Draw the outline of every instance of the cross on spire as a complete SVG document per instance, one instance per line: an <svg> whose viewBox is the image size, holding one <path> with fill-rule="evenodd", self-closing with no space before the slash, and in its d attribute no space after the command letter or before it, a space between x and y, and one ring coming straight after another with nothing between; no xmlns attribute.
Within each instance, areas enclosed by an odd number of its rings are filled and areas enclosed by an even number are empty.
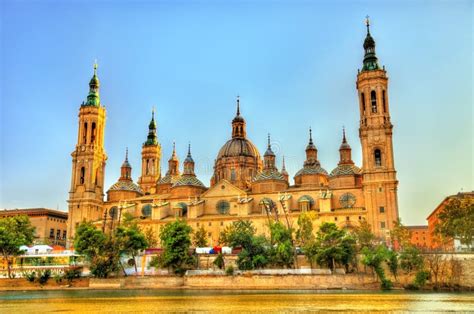
<svg viewBox="0 0 474 314"><path fill-rule="evenodd" d="M240 97L241 96L237 95L237 116L241 115L240 114Z"/></svg>
<svg viewBox="0 0 474 314"><path fill-rule="evenodd" d="M370 24L369 15L367 15L365 21L365 22L367 29L367 33L370 33L369 26L370 28Z"/></svg>

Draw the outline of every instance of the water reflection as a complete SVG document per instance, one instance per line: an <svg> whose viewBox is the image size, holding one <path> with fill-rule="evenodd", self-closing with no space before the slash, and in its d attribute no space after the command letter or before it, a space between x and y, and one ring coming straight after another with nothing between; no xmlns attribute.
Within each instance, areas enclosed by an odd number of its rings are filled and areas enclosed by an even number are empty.
<svg viewBox="0 0 474 314"><path fill-rule="evenodd" d="M72 291L49 291L5 292L0 293L0 313L17 313L76 312L80 313L89 312L100 312L104 313L121 312L224 312L229 313L256 312L325 311L350 313L363 312L409 311L426 312L472 311L474 307L474 294L422 293L406 293L402 292L374 293L351 291L246 291L205 291L171 290L167 291L153 290L115 290L104 291L82 290Z"/></svg>

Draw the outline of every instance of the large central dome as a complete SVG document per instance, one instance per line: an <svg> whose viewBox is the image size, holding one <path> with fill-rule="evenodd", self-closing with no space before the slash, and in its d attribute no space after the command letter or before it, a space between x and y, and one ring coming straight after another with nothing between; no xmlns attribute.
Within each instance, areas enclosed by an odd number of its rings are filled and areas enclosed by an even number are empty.
<svg viewBox="0 0 474 314"><path fill-rule="evenodd" d="M211 187L224 178L240 188L245 189L249 188L254 176L262 170L262 163L259 151L252 142L246 138L246 125L245 120L240 114L240 102L238 97L237 102L237 113L232 122L232 138L225 143L219 151L214 166L214 174L211 180Z"/></svg>
<svg viewBox="0 0 474 314"><path fill-rule="evenodd" d="M246 138L233 138L228 141L223 145L218 154L217 159L225 157L235 157L244 156L249 157L260 158L259 152L255 145Z"/></svg>

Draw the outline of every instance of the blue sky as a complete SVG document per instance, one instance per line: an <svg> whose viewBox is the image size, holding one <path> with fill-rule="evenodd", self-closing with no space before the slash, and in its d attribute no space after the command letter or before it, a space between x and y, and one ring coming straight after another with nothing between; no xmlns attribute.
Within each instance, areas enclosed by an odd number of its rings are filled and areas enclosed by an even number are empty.
<svg viewBox="0 0 474 314"><path fill-rule="evenodd" d="M362 45L365 35L364 16L370 15L380 64L385 65L389 76L389 96L394 133L395 164L398 172L400 216L406 224L422 224L429 213L446 195L473 189L473 160L472 59L473 7L471 1L190 1L5 1L0 4L1 49L0 64L0 208L47 207L65 210L70 186L71 156L77 137L77 116L80 103L86 98L94 60L98 59L102 102L107 108L107 118L105 146L107 152L106 187L112 186L118 176L127 146L135 180L139 177L141 143L145 141L152 106L156 107L159 140L163 149L162 171L166 170L174 139L182 161L190 140L198 177L208 186L216 153L231 135L230 122L235 113L235 96L241 95L242 114L246 118L249 137L263 153L268 131L271 135L279 166L284 153L291 178L301 166L308 137L308 126L312 127L322 166L329 171L337 165L342 126L345 124L355 163L361 165L361 151L358 136L358 105L355 84L357 69L361 68L363 55Z"/></svg>

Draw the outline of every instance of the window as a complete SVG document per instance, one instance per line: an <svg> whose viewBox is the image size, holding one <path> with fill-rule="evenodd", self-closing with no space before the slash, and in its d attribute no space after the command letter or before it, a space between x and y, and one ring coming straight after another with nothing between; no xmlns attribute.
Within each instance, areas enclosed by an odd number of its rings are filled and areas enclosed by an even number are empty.
<svg viewBox="0 0 474 314"><path fill-rule="evenodd" d="M224 200L220 200L216 205L216 208L219 214L224 215L229 214L230 208L230 203Z"/></svg>
<svg viewBox="0 0 474 314"><path fill-rule="evenodd" d="M385 222L380 222L380 225L381 229L385 229Z"/></svg>
<svg viewBox="0 0 474 314"><path fill-rule="evenodd" d="M94 122L92 123L91 132L91 143L93 144L95 142L96 134L96 123Z"/></svg>
<svg viewBox="0 0 474 314"><path fill-rule="evenodd" d="M209 221L208 226L211 226L212 224L212 222L210 222Z"/></svg>
<svg viewBox="0 0 474 314"><path fill-rule="evenodd" d="M151 204L147 204L143 206L141 212L142 210L142 216L147 218L151 217L152 212L152 208Z"/></svg>
<svg viewBox="0 0 474 314"><path fill-rule="evenodd" d="M337 217L334 217L334 220L337 221L338 220Z"/></svg>
<svg viewBox="0 0 474 314"><path fill-rule="evenodd" d="M380 207L379 208L379 212L381 213L385 213L385 210L383 206L382 206Z"/></svg>
<svg viewBox="0 0 474 314"><path fill-rule="evenodd" d="M311 210L314 204L314 200L311 196L307 195L302 195L298 200L298 206L300 211L306 211Z"/></svg>
<svg viewBox="0 0 474 314"><path fill-rule="evenodd" d="M56 239L60 239L61 235L61 230L57 229L56 234Z"/></svg>
<svg viewBox="0 0 474 314"><path fill-rule="evenodd" d="M386 94L384 89L382 92L382 97L383 111L385 114L386 110Z"/></svg>
<svg viewBox="0 0 474 314"><path fill-rule="evenodd" d="M364 93L361 93L361 100L363 113L365 114L366 107L365 106L365 97Z"/></svg>
<svg viewBox="0 0 474 314"><path fill-rule="evenodd" d="M52 228L51 227L49 237L52 238L54 238L54 229Z"/></svg>
<svg viewBox="0 0 474 314"><path fill-rule="evenodd" d="M235 169L231 169L231 181L235 181L236 179L236 174Z"/></svg>
<svg viewBox="0 0 474 314"><path fill-rule="evenodd" d="M67 233L67 232L65 229L63 232L63 239L66 239Z"/></svg>
<svg viewBox="0 0 474 314"><path fill-rule="evenodd" d="M81 167L80 174L80 184L84 184L85 180L85 167Z"/></svg>
<svg viewBox="0 0 474 314"><path fill-rule="evenodd" d="M199 223L200 222L196 223L196 226L199 227Z"/></svg>
<svg viewBox="0 0 474 314"><path fill-rule="evenodd" d="M88 126L87 122L84 123L83 136L83 144L86 144L87 142L87 132Z"/></svg>
<svg viewBox="0 0 474 314"><path fill-rule="evenodd" d="M376 149L374 152L375 165L377 166L381 166L382 164L381 157L381 153L380 149Z"/></svg>
<svg viewBox="0 0 474 314"><path fill-rule="evenodd" d="M220 223L220 226L224 226L224 222L222 220Z"/></svg>
<svg viewBox="0 0 474 314"><path fill-rule="evenodd" d="M362 220L362 217L360 216L357 218L360 220Z"/></svg>
<svg viewBox="0 0 474 314"><path fill-rule="evenodd" d="M371 91L371 103L372 113L377 113L377 108L376 97L376 93L375 91Z"/></svg>
<svg viewBox="0 0 474 314"><path fill-rule="evenodd" d="M350 217L348 215L346 218L346 221L350 221Z"/></svg>

